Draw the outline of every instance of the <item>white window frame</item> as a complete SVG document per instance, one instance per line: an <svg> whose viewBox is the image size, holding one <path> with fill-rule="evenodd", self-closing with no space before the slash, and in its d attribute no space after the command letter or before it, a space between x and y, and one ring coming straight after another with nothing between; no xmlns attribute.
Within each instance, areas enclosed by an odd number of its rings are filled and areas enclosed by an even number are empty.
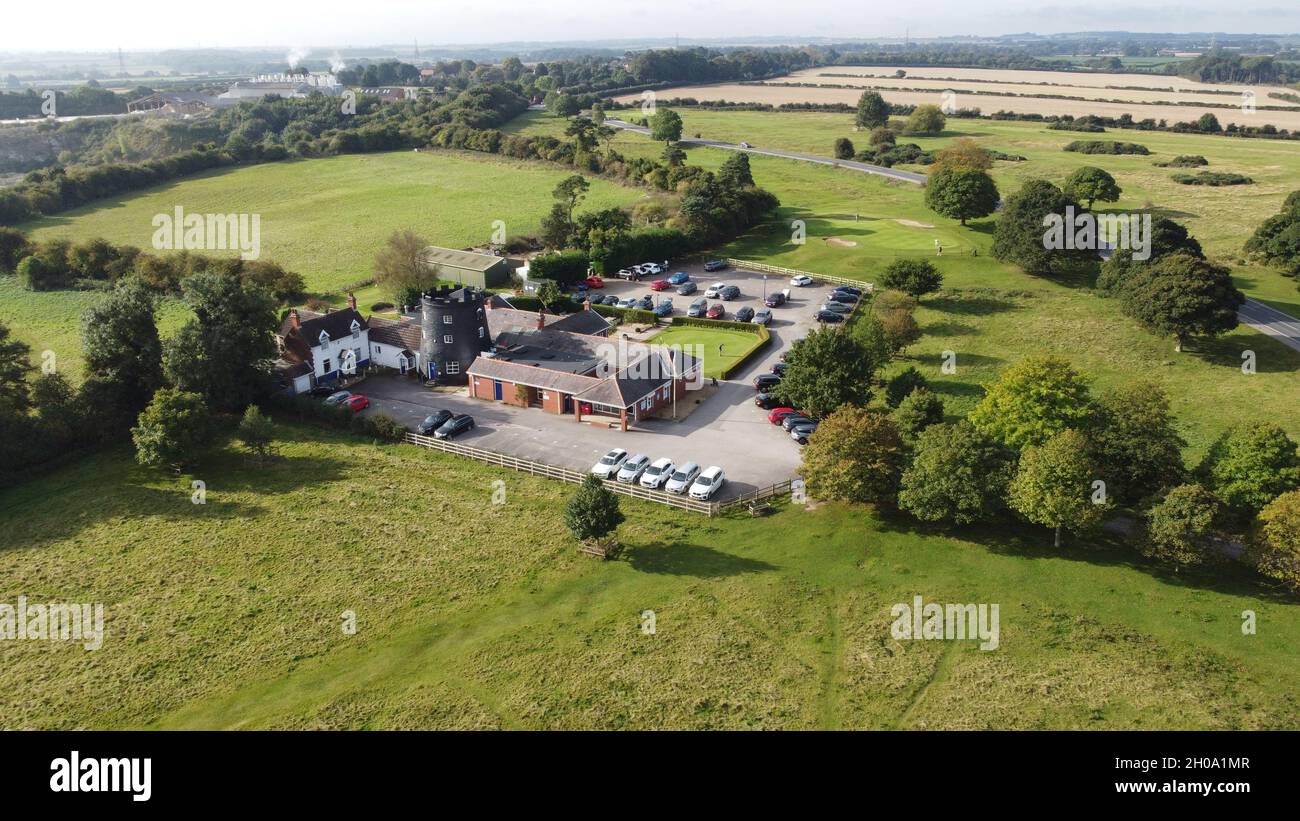
<svg viewBox="0 0 1300 821"><path fill-rule="evenodd" d="M453 344L454 338L452 334L445 334L443 337L443 343L448 345Z"/></svg>
<svg viewBox="0 0 1300 821"><path fill-rule="evenodd" d="M442 318L444 324L453 324L454 320L453 316L449 314L445 314Z"/></svg>
<svg viewBox="0 0 1300 821"><path fill-rule="evenodd" d="M456 375L460 373L460 362L452 360L445 363L445 373L452 375Z"/></svg>

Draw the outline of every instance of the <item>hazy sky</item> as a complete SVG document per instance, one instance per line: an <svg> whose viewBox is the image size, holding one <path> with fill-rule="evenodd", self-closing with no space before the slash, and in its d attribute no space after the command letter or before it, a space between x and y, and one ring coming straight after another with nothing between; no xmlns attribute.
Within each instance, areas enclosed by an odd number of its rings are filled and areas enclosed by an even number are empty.
<svg viewBox="0 0 1300 821"><path fill-rule="evenodd" d="M1079 31L1215 31L1275 34L1300 32L1300 5L1272 0L1188 0L1184 2L1113 0L1068 3L1057 0L926 0L922 2L828 0L378 0L368 3L302 0L57 0L51 3L9 0L0 15L0 50L93 50L241 46L318 47L406 43L417 37L422 44L613 39L652 37L737 37L771 35L843 38L901 36L907 28L913 36Z"/></svg>

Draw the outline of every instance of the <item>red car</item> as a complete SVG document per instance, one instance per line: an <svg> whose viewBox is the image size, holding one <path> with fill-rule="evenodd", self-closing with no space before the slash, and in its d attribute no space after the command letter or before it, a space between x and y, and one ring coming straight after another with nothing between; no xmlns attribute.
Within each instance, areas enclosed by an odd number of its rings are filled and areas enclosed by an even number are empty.
<svg viewBox="0 0 1300 821"><path fill-rule="evenodd" d="M588 288L601 288L605 287L604 280L600 277L596 276L592 276L585 279L584 281Z"/></svg>
<svg viewBox="0 0 1300 821"><path fill-rule="evenodd" d="M341 405L354 413L358 412L369 407L370 403L366 396L358 394L354 394L346 399Z"/></svg>
<svg viewBox="0 0 1300 821"><path fill-rule="evenodd" d="M780 407L769 410L768 417L768 421L773 424L779 424L787 417L795 414L795 410L788 407Z"/></svg>
<svg viewBox="0 0 1300 821"><path fill-rule="evenodd" d="M667 279L659 279L651 283L649 287L653 291L661 291L668 290L673 287L668 281Z"/></svg>
<svg viewBox="0 0 1300 821"><path fill-rule="evenodd" d="M725 312L725 308L720 302L709 307L706 313L707 318L720 318L724 316Z"/></svg>

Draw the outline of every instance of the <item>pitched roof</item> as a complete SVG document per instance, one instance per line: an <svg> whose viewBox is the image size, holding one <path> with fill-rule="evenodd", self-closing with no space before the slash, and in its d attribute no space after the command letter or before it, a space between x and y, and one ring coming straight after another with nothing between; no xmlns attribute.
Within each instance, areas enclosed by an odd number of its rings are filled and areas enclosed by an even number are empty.
<svg viewBox="0 0 1300 821"><path fill-rule="evenodd" d="M429 265L439 265L470 270L485 271L505 261L505 257L495 256L435 246L429 246L424 249L422 260Z"/></svg>
<svg viewBox="0 0 1300 821"><path fill-rule="evenodd" d="M478 356L466 371L469 375L478 376L573 394L578 394L587 389L601 384L604 380L546 368L502 360L496 357Z"/></svg>
<svg viewBox="0 0 1300 821"><path fill-rule="evenodd" d="M559 318L552 323L547 324L549 328L580 334L595 335L603 335L613 326L605 317L593 311L588 309Z"/></svg>
<svg viewBox="0 0 1300 821"><path fill-rule="evenodd" d="M319 336L323 330L332 341L351 335L351 326L354 320L359 324L360 331L369 328L367 319L353 308L347 308L323 314L298 309L301 328L297 329L302 338L312 347L319 345ZM283 321L280 330L280 336L286 339L293 335L292 315L288 315Z"/></svg>
<svg viewBox="0 0 1300 821"><path fill-rule="evenodd" d="M419 323L405 320L397 321L371 315L369 321L370 339L378 343L411 350L419 350L422 338L422 333Z"/></svg>

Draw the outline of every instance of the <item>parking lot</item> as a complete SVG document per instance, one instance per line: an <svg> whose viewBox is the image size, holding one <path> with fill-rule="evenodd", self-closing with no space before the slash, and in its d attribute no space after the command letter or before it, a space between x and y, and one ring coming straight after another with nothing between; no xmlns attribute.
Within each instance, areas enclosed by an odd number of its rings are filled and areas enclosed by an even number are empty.
<svg viewBox="0 0 1300 821"><path fill-rule="evenodd" d="M741 296L725 303L729 320L742 305L762 309L763 293L790 288L792 297L784 306L772 309L771 344L731 379L701 392L707 399L688 394L683 403L692 403L689 414L682 413L680 419L646 419L625 433L609 427L605 420L575 422L575 418L470 398L465 390L429 389L416 380L394 376L371 376L353 390L371 398L372 408L364 413L386 413L412 429L435 408L473 415L477 427L454 441L575 470L589 470L607 450L617 447L655 459L665 455L679 464L692 460L702 467L721 465L729 481L715 498L722 501L797 476L801 449L780 426L768 423L765 412L753 403L752 377L769 371L783 351L817 324L812 315L832 288L821 284L800 288L790 287L786 278L775 276L735 270L705 273L699 265L670 269L687 271L703 290L716 281L740 286ZM604 292L637 297L647 293L674 299L675 315L684 315L686 306L698 296L649 291L649 278L632 283L607 278Z"/></svg>

